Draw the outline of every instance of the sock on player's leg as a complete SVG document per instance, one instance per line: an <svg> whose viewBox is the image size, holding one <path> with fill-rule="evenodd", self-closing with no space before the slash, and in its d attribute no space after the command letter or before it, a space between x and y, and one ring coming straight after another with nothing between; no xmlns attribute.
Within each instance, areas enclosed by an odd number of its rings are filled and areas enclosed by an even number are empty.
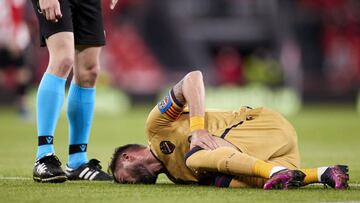
<svg viewBox="0 0 360 203"><path fill-rule="evenodd" d="M286 169L285 167L279 166L275 166L264 161L260 160L256 160L254 164L252 169L254 174L260 177L265 178L269 178L274 174L282 170Z"/></svg>
<svg viewBox="0 0 360 203"><path fill-rule="evenodd" d="M87 148L93 116L95 97L96 92L95 88L83 88L74 83L72 83L69 90L67 103L68 105L67 113L69 126L69 148L68 167L75 169L84 164L88 162L87 155Z"/></svg>
<svg viewBox="0 0 360 203"><path fill-rule="evenodd" d="M187 157L186 161L186 165L191 168L200 169L211 171L220 172L227 174L236 175L246 175L253 176L253 175L264 178L270 178L272 174L284 169L284 167L276 166L243 153L233 148L227 147L221 147L214 150L201 150L192 154Z"/></svg>
<svg viewBox="0 0 360 203"><path fill-rule="evenodd" d="M319 168L301 169L300 170L304 173L306 174L304 181L306 184L317 183L321 182L321 176L325 171L328 167L319 167Z"/></svg>
<svg viewBox="0 0 360 203"><path fill-rule="evenodd" d="M65 86L66 80L60 77L47 73L45 73L40 83L37 94L37 101L36 105L37 111L37 119L38 141L38 146L36 158L37 160L48 154L54 153L53 139L54 133L60 112L62 105L64 101L65 90Z"/></svg>

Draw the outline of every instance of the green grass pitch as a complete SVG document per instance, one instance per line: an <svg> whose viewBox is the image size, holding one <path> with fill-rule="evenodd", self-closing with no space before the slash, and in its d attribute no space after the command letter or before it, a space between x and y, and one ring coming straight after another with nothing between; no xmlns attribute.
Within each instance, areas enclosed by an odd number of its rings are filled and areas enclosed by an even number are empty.
<svg viewBox="0 0 360 203"><path fill-rule="evenodd" d="M160 176L157 185L119 185L108 182L67 182L63 184L40 184L32 181L32 170L37 142L36 135L36 128L34 123L25 123L18 119L13 111L6 109L0 109L0 202L121 202L125 203L134 202L258 202L331 202L360 201L360 116L355 112L355 107L343 106L306 106L298 115L289 117L289 119L297 129L303 167L312 167L340 163L349 165L351 189L343 191L336 191L330 188L325 188L321 185L317 185L290 191L264 191L260 189L221 189L213 187L174 185L164 176ZM105 170L114 148L120 145L128 143L146 143L144 132L144 124L149 108L139 107L130 112L119 115L112 115L96 114L94 120L89 146L89 158L95 157L101 160ZM67 157L67 130L66 117L62 115L56 131L55 142L56 153L65 165Z"/></svg>

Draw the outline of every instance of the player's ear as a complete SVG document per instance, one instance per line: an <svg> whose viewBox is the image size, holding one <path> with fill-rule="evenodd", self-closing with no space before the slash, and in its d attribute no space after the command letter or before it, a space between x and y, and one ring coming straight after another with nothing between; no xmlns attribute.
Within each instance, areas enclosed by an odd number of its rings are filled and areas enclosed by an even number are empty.
<svg viewBox="0 0 360 203"><path fill-rule="evenodd" d="M126 153L123 153L121 156L121 160L124 161L129 161L130 160L130 156Z"/></svg>

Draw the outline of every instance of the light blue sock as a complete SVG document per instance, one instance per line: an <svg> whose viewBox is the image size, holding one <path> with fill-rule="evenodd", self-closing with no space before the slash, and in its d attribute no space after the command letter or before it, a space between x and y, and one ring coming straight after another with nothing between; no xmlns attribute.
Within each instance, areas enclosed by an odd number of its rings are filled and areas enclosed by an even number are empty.
<svg viewBox="0 0 360 203"><path fill-rule="evenodd" d="M96 91L96 88L83 88L79 86L74 83L72 83L69 90L67 103L68 107L67 112L69 127L69 148L68 167L75 169L84 164L88 162L87 155L87 148L93 116Z"/></svg>
<svg viewBox="0 0 360 203"><path fill-rule="evenodd" d="M42 79L38 88L36 108L37 108L37 119L38 141L38 146L36 158L37 160L48 154L54 153L53 139L54 133L59 116L62 105L63 105L65 92L65 86L66 80L60 77L47 73L45 73Z"/></svg>

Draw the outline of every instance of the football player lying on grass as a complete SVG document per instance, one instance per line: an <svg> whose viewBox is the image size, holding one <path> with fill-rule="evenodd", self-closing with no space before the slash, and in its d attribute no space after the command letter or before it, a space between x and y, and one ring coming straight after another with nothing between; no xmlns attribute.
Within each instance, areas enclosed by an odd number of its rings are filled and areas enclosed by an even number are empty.
<svg viewBox="0 0 360 203"><path fill-rule="evenodd" d="M296 188L313 183L322 183L337 189L343 189L348 188L348 166L340 165L306 169L300 169L300 158L296 132L293 127L282 115L267 108L259 108L253 109L245 107L235 111L206 111L204 102L205 98L202 73L198 70L189 73L169 91L168 95L151 110L146 123L146 129L149 145L145 146L136 144L129 144L116 149L109 167L110 171L113 175L115 182L122 183L137 183L152 184L156 182L158 174L165 173L173 183L186 184L195 183L205 185L214 185L220 187L262 187L266 189L281 189Z"/></svg>

